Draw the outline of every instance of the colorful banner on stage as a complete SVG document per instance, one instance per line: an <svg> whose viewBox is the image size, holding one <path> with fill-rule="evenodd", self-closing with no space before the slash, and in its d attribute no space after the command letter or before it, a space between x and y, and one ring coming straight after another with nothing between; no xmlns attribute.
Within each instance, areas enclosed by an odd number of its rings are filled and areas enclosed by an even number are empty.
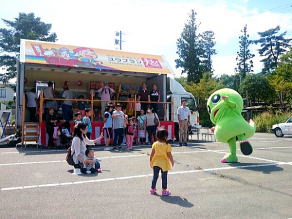
<svg viewBox="0 0 292 219"><path fill-rule="evenodd" d="M26 40L21 40L20 59L21 62L38 64L62 66L96 69L106 71L120 71L133 72L148 73L171 74L171 70L166 61L162 56L143 54L125 52L121 51L97 49L64 45L47 42Z"/></svg>

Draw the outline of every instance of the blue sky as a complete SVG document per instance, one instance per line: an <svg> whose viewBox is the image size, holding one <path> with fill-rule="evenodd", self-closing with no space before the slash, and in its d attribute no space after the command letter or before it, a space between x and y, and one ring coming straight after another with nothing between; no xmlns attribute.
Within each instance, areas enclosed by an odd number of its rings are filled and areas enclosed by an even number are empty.
<svg viewBox="0 0 292 219"><path fill-rule="evenodd" d="M164 55L178 77L180 70L175 68L176 50L176 41L182 30L191 9L196 10L201 31L211 30L215 32L217 54L213 60L215 75L230 74L234 73L236 53L239 47L238 42L238 37L243 26L247 24L251 39L257 38L257 32L264 31L277 25L281 25L281 31L287 31L287 37L292 37L292 0L197 0L125 0L121 1L115 0L98 1L90 0L84 1L70 0L52 0L48 1L38 0L0 0L0 17L10 20L17 16L19 12L33 12L44 21L53 25L52 31L56 32L60 43L108 49L115 49L114 40L114 34L117 29L125 32L125 41L123 46L125 51ZM252 47L256 55L254 59L256 73L261 68L260 58L256 52L257 47ZM3 22L0 22L0 26L4 27Z"/></svg>

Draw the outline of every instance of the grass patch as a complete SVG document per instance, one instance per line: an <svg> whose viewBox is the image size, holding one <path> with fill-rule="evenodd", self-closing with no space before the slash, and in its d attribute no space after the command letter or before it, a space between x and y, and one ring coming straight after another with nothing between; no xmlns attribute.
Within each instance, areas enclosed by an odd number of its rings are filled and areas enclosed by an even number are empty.
<svg viewBox="0 0 292 219"><path fill-rule="evenodd" d="M256 131L259 132L271 132L272 125L279 123L282 123L288 120L288 118L292 116L292 112L283 112L279 111L274 113L272 112L264 112L254 117L254 119L253 119L256 125Z"/></svg>

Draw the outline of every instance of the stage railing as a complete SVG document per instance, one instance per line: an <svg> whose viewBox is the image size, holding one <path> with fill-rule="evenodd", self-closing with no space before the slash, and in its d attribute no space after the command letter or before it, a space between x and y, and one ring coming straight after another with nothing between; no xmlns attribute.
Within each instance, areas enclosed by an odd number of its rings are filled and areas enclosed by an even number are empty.
<svg viewBox="0 0 292 219"><path fill-rule="evenodd" d="M137 95L134 96L134 100L112 100L108 101L96 99L95 100L93 95L92 94L90 99L84 99L86 98L79 99L75 98L71 99L59 98L44 98L43 93L42 91L40 95L40 101L39 99L40 104L39 109L39 122L41 123L43 120L43 115L44 105L45 101L67 101L78 102L82 101L85 102L90 103L90 107L93 112L94 110L94 103L103 102L108 102L113 104L120 103L134 103L134 106L136 106L136 103L142 103L153 104L153 103L157 104L161 104L163 105L164 115L164 121L167 121L167 107L166 109L167 104L173 104L173 102L164 102L158 101L160 102L152 101L141 101L137 100ZM137 117L137 113L135 109L134 110L134 116ZM91 119L93 122L94 116L94 115L93 114ZM174 118L170 118L171 122L173 119ZM173 117L172 113L171 116L172 117Z"/></svg>

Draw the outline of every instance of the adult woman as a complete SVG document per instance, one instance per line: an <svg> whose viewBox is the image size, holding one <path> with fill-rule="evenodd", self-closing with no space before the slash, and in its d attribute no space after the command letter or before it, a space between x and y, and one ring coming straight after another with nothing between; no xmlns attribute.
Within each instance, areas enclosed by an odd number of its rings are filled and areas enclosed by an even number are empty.
<svg viewBox="0 0 292 219"><path fill-rule="evenodd" d="M148 95L147 84L144 82L143 82L141 87L140 88L138 92L138 100L141 101L148 101ZM141 103L141 109L145 110L143 111L146 112L148 105L148 103L144 102L145 103Z"/></svg>
<svg viewBox="0 0 292 219"><path fill-rule="evenodd" d="M138 123L138 135L139 143L141 144L145 144L146 142L146 118L145 111L142 109L141 108L140 114L137 119Z"/></svg>
<svg viewBox="0 0 292 219"><path fill-rule="evenodd" d="M148 99L149 101L154 102L159 102L160 100L160 93L157 89L157 85L155 84L153 84L152 87L152 89L149 94ZM156 103L151 103L151 107L156 114L158 111L157 112L158 108L158 104Z"/></svg>
<svg viewBox="0 0 292 219"><path fill-rule="evenodd" d="M87 125L83 123L79 123L75 129L74 132L74 137L72 141L71 149L71 153L73 157L74 165L74 174L80 175L82 171L82 173L86 173L86 169L83 168L85 163L89 164L94 161L87 159L87 158L85 154L86 149L87 149L86 145L93 145L99 141L103 138L103 134L98 138L94 140L89 140L86 135L87 133ZM100 164L98 163L94 163L96 164L91 164L94 165L98 166Z"/></svg>
<svg viewBox="0 0 292 219"><path fill-rule="evenodd" d="M154 111L153 113L153 109L148 108L146 115L146 129L148 133L148 139L151 143L152 145L156 140L156 133L157 127L159 124L159 120L158 116Z"/></svg>
<svg viewBox="0 0 292 219"><path fill-rule="evenodd" d="M46 124L46 131L48 135L48 148L52 148L55 147L54 139L53 136L54 132L54 128L56 127L57 120L55 115L54 108L49 108L48 111L48 115L47 113L45 118Z"/></svg>

